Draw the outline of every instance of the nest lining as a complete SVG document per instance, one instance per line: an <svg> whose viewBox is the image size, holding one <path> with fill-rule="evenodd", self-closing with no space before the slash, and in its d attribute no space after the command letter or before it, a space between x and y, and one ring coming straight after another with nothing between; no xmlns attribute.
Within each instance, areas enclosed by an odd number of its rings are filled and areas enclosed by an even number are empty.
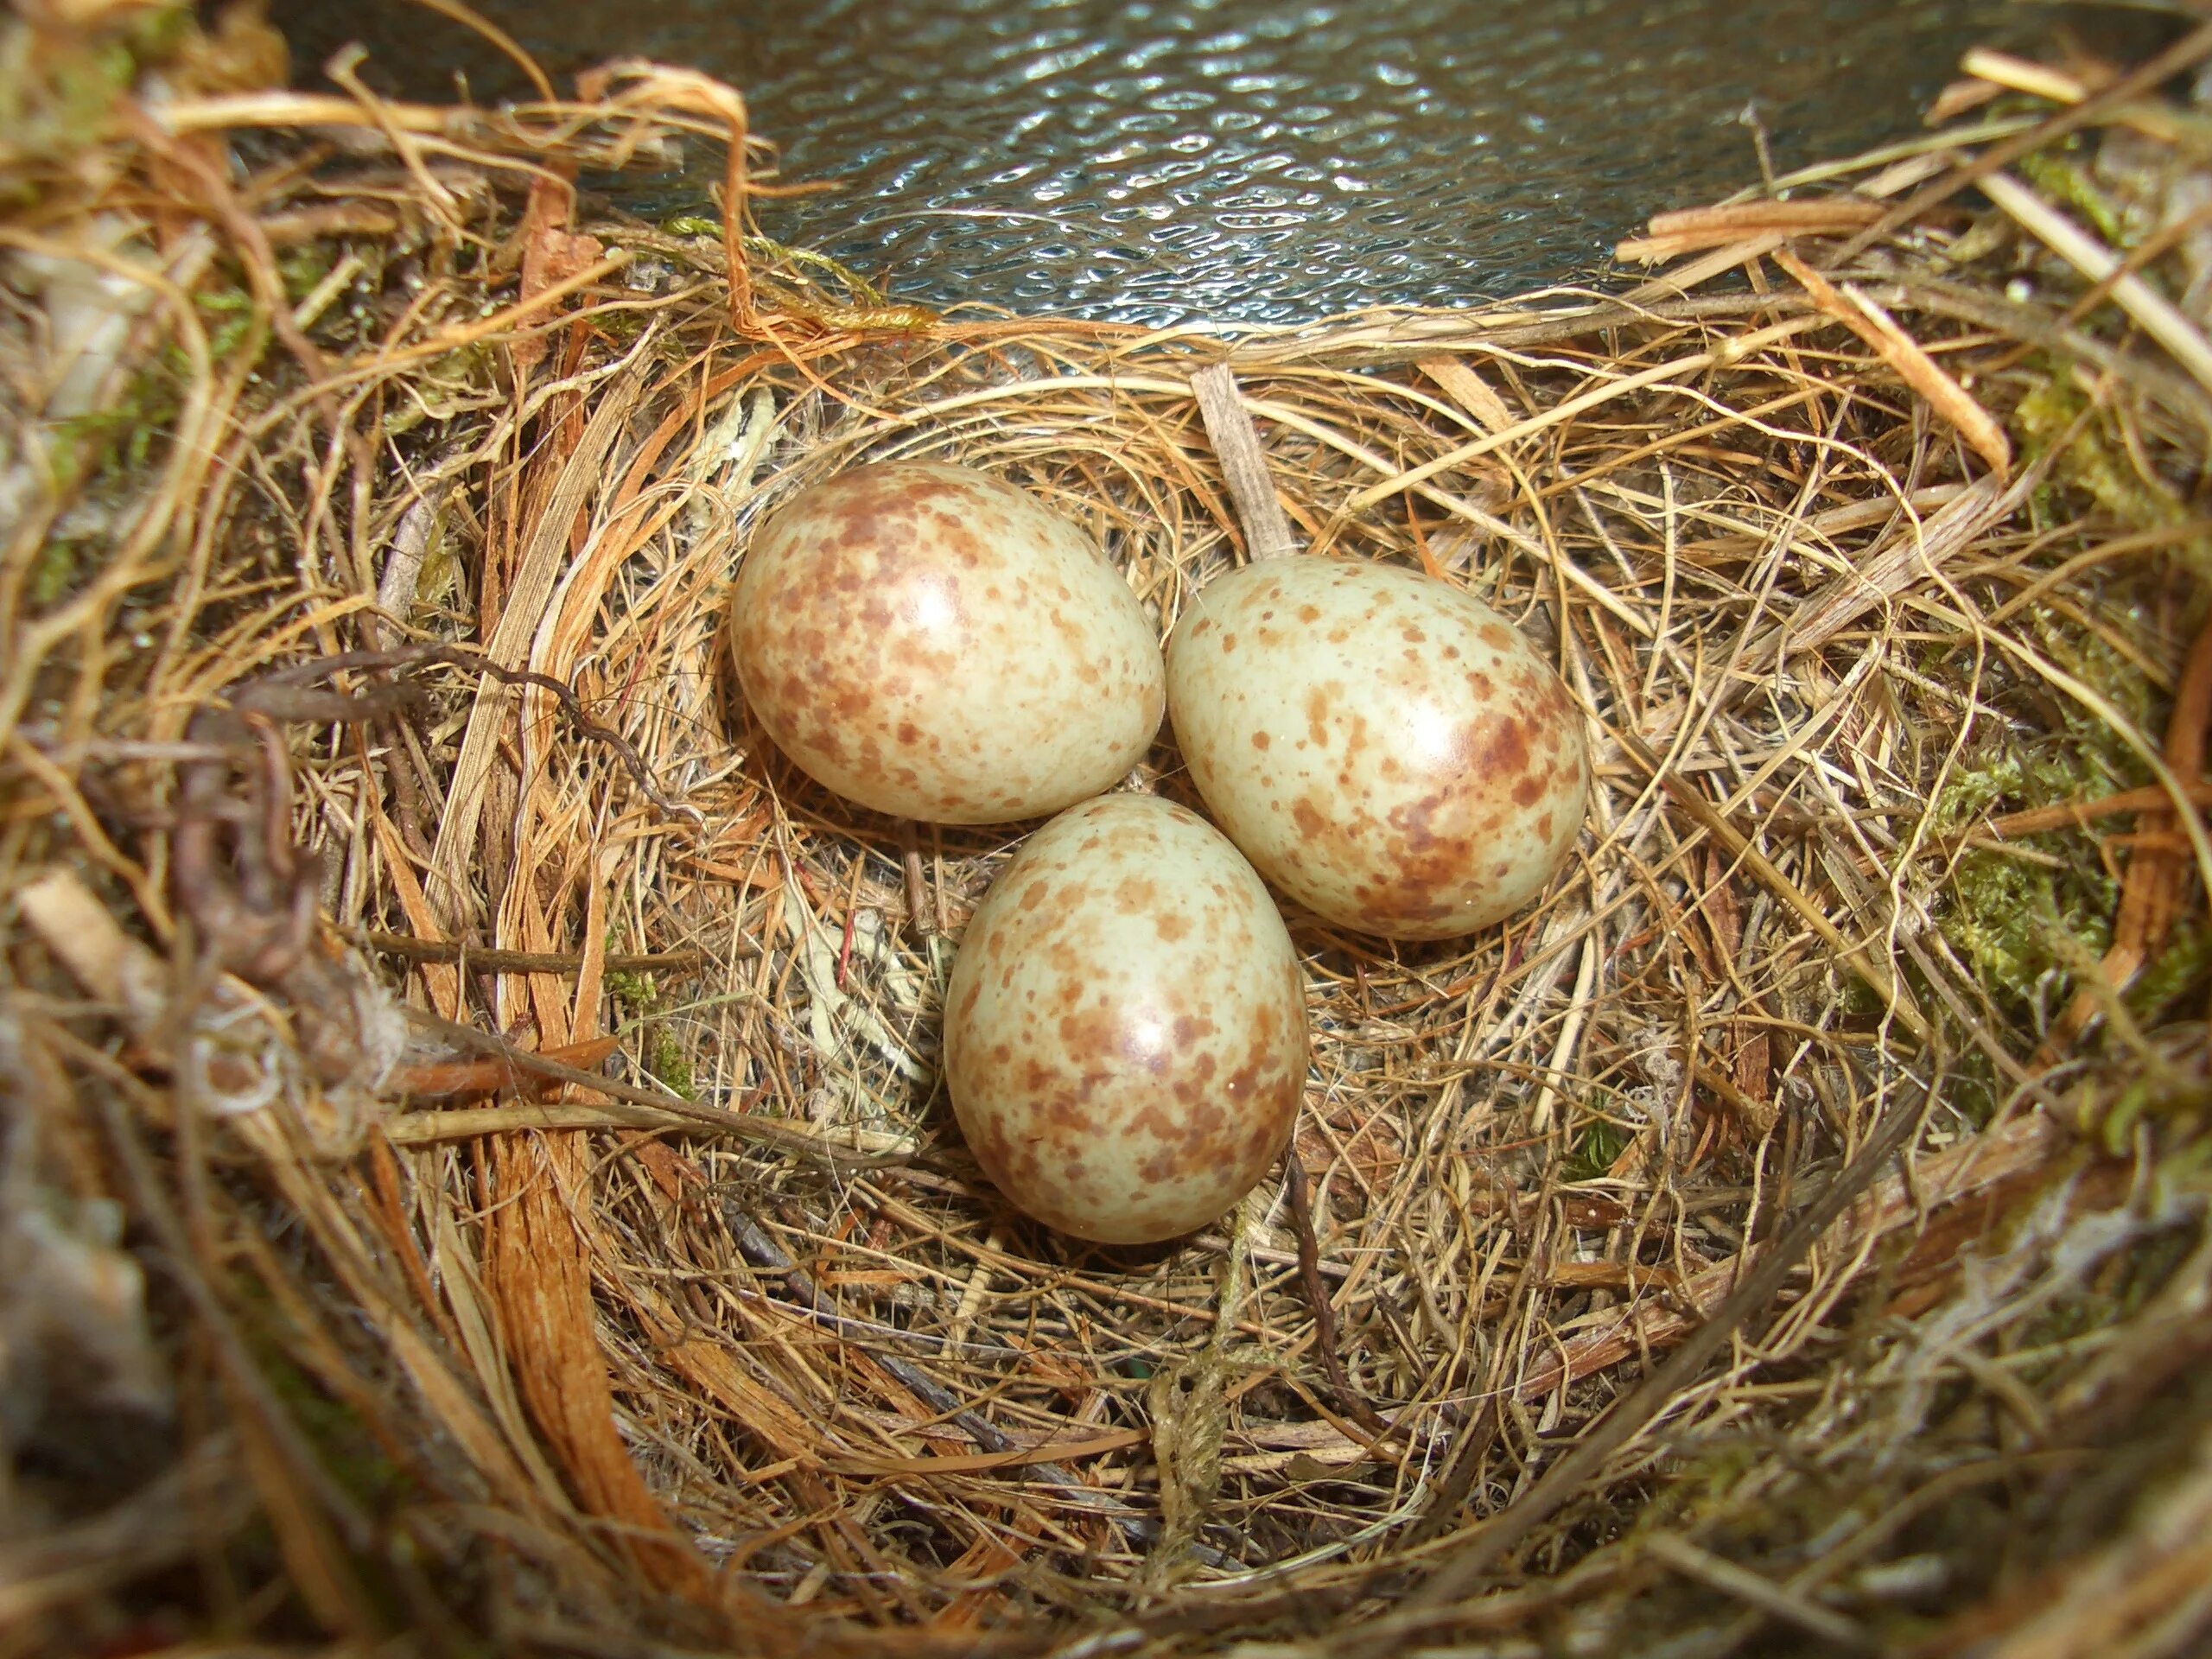
<svg viewBox="0 0 2212 1659"><path fill-rule="evenodd" d="M1679 1633L1880 1628L1899 1598L1829 1569L1745 1612L1718 1539L1789 1560L1849 1479L1933 1510L1923 1433L2010 1467L1991 1400L2061 1425L2157 1340L2090 1295L2177 1296L2139 1256L2198 1225L2186 1179L2135 1205L2073 1122L2156 1168L2200 1057L2175 995L2200 988L2194 815L2165 812L2203 768L2191 519L2179 490L2206 409L2188 375L2005 285L2005 268L1942 264L1989 227L1932 202L1832 274L1762 264L1779 232L1817 265L1948 162L1957 133L1828 175L1858 189L1822 217L1751 203L1654 230L1705 270L1620 297L1567 289L1474 313L1385 317L1240 340L1001 319L887 317L879 296L766 245L586 221L553 175L709 127L754 162L734 94L642 70L597 102L499 118L348 107L395 158L257 176L257 249L186 139L133 154L230 232L223 266L250 330L228 337L170 302L188 372L131 383L175 391L177 442L78 499L116 535L105 568L64 550L14 678L20 789L7 874L55 986L90 991L128 1041L120 1060L35 1016L56 1101L130 1101L115 1158L214 1329L256 1328L412 1491L498 1511L495 1529L402 1502L410 1548L468 1563L497 1535L529 1579L481 1592L512 1627L772 1637L785 1603L823 1646L1032 1645L1107 1619L1163 1649L1319 1619L1322 1645L1539 1627L1586 1595L1577 1642L1662 1611ZM1164 629L1241 537L1189 381L1220 359L1234 365L1306 555L1397 560L1477 591L1543 641L1594 725L1597 803L1576 861L1538 907L1471 941L1393 949L1294 916L1317 1040L1294 1162L1217 1232L1150 1252L1084 1248L1024 1222L979 1180L935 1088L936 1001L961 926L1020 830L903 830L819 791L747 730L727 667L721 606L751 524L791 491L865 459L956 458L1020 481L1094 533ZM347 1510L280 1448L256 1489L340 1517L283 1544L289 1593L332 1633L378 1629ZM1957 878L2020 865L2060 925L2035 945ZM2033 398L2069 410L2056 438L2012 454L2002 417ZM2078 1354L2037 1322L2096 1305L2105 1337ZM1196 803L1166 744L1130 785ZM321 257L259 265L273 223ZM1607 1546L1678 1514L1692 1523L1645 1551ZM2172 988L2127 998L2123 947ZM1459 1606L1511 1549L1512 1588ZM1854 1560L1906 1555L1867 1522ZM272 99L271 124L340 118Z"/></svg>

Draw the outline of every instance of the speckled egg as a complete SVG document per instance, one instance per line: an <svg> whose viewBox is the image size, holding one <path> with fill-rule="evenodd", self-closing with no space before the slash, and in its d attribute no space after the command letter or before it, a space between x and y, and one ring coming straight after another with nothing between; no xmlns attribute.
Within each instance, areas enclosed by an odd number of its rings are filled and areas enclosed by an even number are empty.
<svg viewBox="0 0 2212 1659"><path fill-rule="evenodd" d="M1274 901L1249 864L1221 834L1186 809L1152 797L1121 793L1065 811L1031 837L978 907L961 943L947 992L944 1058L955 1116L984 1171L1013 1204L1057 1230L1090 1240L1127 1244L1170 1239L1213 1221L1232 1207L1281 1154L1301 1097L1309 1052L1302 972Z"/></svg>
<svg viewBox="0 0 2212 1659"><path fill-rule="evenodd" d="M1319 556L1268 559L1224 575L1198 592L1179 619L1167 649L1170 718L1195 784L1219 823L1259 870L1283 893L1325 918L1349 928L1404 939L1464 935L1510 915L1541 891L1566 859L1584 822L1590 779L1584 720L1556 675L1520 632L1480 601L1445 582L1400 568Z"/></svg>
<svg viewBox="0 0 2212 1659"><path fill-rule="evenodd" d="M898 462L856 468L801 492L763 524L741 560L732 600L734 658L746 697L773 741L806 772L843 796L885 813L948 823L989 823L1042 816L1110 787L1144 754L1161 723L1165 676L1155 632L1126 583L1085 534L1022 490L983 473L947 464Z"/></svg>

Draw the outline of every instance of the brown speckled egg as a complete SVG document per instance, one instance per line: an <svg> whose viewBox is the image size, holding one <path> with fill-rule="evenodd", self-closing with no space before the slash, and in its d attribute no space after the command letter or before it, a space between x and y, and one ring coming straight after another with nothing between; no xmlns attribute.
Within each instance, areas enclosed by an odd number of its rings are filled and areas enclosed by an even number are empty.
<svg viewBox="0 0 2212 1659"><path fill-rule="evenodd" d="M1168 644L1169 709L1178 741L1199 792L1233 841L1281 892L1341 926L1404 939L1464 935L1510 915L1541 892L1566 859L1584 822L1590 779L1584 720L1558 677L1520 632L1480 601L1446 583L1402 568L1319 557L1287 557L1243 567L1211 582L1185 607Z"/></svg>
<svg viewBox="0 0 2212 1659"><path fill-rule="evenodd" d="M1301 971L1273 899L1237 849L1193 812L1156 798L1121 793L1065 811L1030 838L976 910L961 944L947 992L944 1060L955 1116L984 1171L1015 1205L1058 1230L1106 1243L1141 1243L1172 1238L1215 1220L1237 1203L1282 1152L1301 1097L1309 1053Z"/></svg>
<svg viewBox="0 0 2212 1659"><path fill-rule="evenodd" d="M801 492L765 522L741 559L732 601L734 660L746 697L774 742L809 774L845 797L886 813L948 823L991 823L1045 815L1112 786L1145 753L1161 722L1165 677L1156 634L1125 582L1084 532L1015 486L971 468L904 461L855 468Z"/></svg>

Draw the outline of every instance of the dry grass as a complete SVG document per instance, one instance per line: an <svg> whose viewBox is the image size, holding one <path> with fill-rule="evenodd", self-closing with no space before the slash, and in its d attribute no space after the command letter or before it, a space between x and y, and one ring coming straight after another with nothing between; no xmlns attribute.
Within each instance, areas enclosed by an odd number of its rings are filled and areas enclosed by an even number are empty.
<svg viewBox="0 0 2212 1659"><path fill-rule="evenodd" d="M2072 104L2002 105L1817 181L1837 200L1670 215L1643 249L1685 263L1638 287L1236 337L917 313L740 232L765 163L733 92L637 67L577 101L490 115L213 89L105 135L97 163L10 160L36 201L0 242L110 297L111 366L83 412L57 417L56 289L25 282L0 321L13 391L0 676L0 1067L20 1084L7 1152L17 1213L9 1350L77 1367L86 1389L17 1367L20 1529L0 1541L0 1652L93 1636L641 1654L688 1648L1120 1651L1646 1651L2179 1652L2202 1615L2212 1403L2190 1374L2205 1344L2202 782L2212 679L2197 487L2212 401L2163 330L2196 330L2187 152L2142 137L2154 85L2072 65ZM979 1179L936 1086L937 1004L959 931L1020 830L910 830L827 797L747 732L722 654L722 601L753 524L793 489L867 458L956 457L1016 478L1092 531L1164 628L1242 538L1190 380L1228 361L1307 556L1395 559L1479 593L1542 640L1594 724L1599 789L1580 854L1540 906L1471 941L1395 949L1295 917L1317 1042L1294 1161L1217 1232L1147 1252L1083 1248L1026 1223ZM2003 165L2113 207L2161 314L2152 339L1961 186ZM658 156L677 137L731 144L729 234L687 238L580 207L563 178ZM124 1469L42 1476L31 1452L149 1442ZM1192 798L1166 746L1131 785ZM106 1507L153 1468L163 1497Z"/></svg>

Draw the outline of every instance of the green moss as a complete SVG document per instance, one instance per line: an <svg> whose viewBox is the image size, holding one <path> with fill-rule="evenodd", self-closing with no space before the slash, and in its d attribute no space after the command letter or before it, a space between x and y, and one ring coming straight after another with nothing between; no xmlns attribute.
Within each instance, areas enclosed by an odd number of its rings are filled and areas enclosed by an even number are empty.
<svg viewBox="0 0 2212 1659"><path fill-rule="evenodd" d="M2116 1156L2126 1155L2137 1123L2147 1121L2164 1125L2185 1138L2195 1139L2212 1119L2212 1088L2201 1077L2171 1070L2138 1076L2107 1103L2093 1111L2093 1126L2108 1151Z"/></svg>
<svg viewBox="0 0 2212 1659"><path fill-rule="evenodd" d="M57 604L77 586L85 573L82 546L73 540L57 537L42 543L34 558L28 593L35 607L43 609Z"/></svg>
<svg viewBox="0 0 2212 1659"><path fill-rule="evenodd" d="M2118 898L2118 886L2084 836L2070 832L2022 838L2019 851L1974 849L1961 855L1937 918L1942 935L2000 1007L2016 1018L2050 1006L2064 990L2072 965L2101 954L2109 941L2111 919ZM1934 827L1941 836L1967 829L1987 816L2096 798L2135 783L2133 760L2100 724L2094 731L2077 726L2034 745L2008 740L1961 762L1933 805Z"/></svg>
<svg viewBox="0 0 2212 1659"><path fill-rule="evenodd" d="M175 430L183 406L180 364L158 360L134 372L112 405L55 424L54 430L65 439L50 448L59 482L86 477L94 483L108 480L126 481L141 474L155 458L156 447Z"/></svg>
<svg viewBox="0 0 2212 1659"><path fill-rule="evenodd" d="M1979 982L2016 1011L2047 1000L2037 995L2047 976L2059 976L2072 962L2101 954L2109 941L2109 917L2117 899L2116 886L2101 874L2057 869L1994 851L1974 851L1961 858L1941 925L1947 940L1974 971Z"/></svg>
<svg viewBox="0 0 2212 1659"><path fill-rule="evenodd" d="M2020 837L2006 849L1970 849L1960 856L1936 918L1946 939L2008 1020L2030 1023L2071 995L2081 964L2094 961L2108 945L2120 886L2090 833L2071 830ZM1970 830L1989 816L2099 798L2150 781L2143 762L2106 722L2069 699L2053 696L2021 711L2045 730L2031 740L2008 734L1961 758L1931 805L1931 827L1940 837ZM2157 730L2163 720L2157 691L2137 665L2104 639L2050 613L2036 610L2020 619L2043 652L2072 677L2090 686L2137 729ZM2176 959L2161 983L2186 983L2193 959Z"/></svg>
<svg viewBox="0 0 2212 1659"><path fill-rule="evenodd" d="M277 269L286 296L296 306L309 295L335 265L334 250L328 245L312 241L296 245L277 256Z"/></svg>
<svg viewBox="0 0 2212 1659"><path fill-rule="evenodd" d="M252 296L241 288L224 288L194 294L194 307L201 313L211 357L219 363L234 355L255 330L257 307Z"/></svg>
<svg viewBox="0 0 2212 1659"><path fill-rule="evenodd" d="M353 1408L323 1390L273 1346L264 1346L257 1357L261 1375L316 1451L320 1463L350 1496L372 1512L379 1512L405 1495L410 1484L404 1472L386 1455Z"/></svg>
<svg viewBox="0 0 2212 1659"><path fill-rule="evenodd" d="M231 1280L236 1297L247 1315L241 1328L251 1351L255 1368L272 1397L314 1447L319 1462L350 1495L372 1511L380 1511L406 1495L411 1484L352 1405L328 1391L294 1359L289 1344L292 1321L262 1282L251 1274L240 1273Z"/></svg>
<svg viewBox="0 0 2212 1659"><path fill-rule="evenodd" d="M192 6L181 0L136 11L119 29L103 34L89 30L38 29L13 16L0 17L0 198L25 205L39 196L41 168L69 166L112 130L118 105L143 68L171 59L195 33Z"/></svg>
<svg viewBox="0 0 2212 1659"><path fill-rule="evenodd" d="M2108 245L2132 246L2127 213L2094 181L2086 168L2090 153L2078 138L2060 145L2037 149L2021 158L2018 165L2025 177L2043 192L2089 220Z"/></svg>
<svg viewBox="0 0 2212 1659"><path fill-rule="evenodd" d="M649 1027L645 1036L644 1062L648 1071L670 1090L688 1101L696 1097L692 1068L674 1027L667 1021L658 1021Z"/></svg>
<svg viewBox="0 0 2212 1659"><path fill-rule="evenodd" d="M616 970L607 974L607 989L629 1009L632 1021L643 1026L641 1063L646 1071L671 1090L686 1100L696 1099L694 1073L675 1022L660 1015L661 1005L657 983L651 974Z"/></svg>
<svg viewBox="0 0 2212 1659"><path fill-rule="evenodd" d="M1580 1134L1567 1163L1566 1180L1572 1183L1605 1178L1630 1141L1629 1133L1605 1118L1600 1117L1592 1120Z"/></svg>
<svg viewBox="0 0 2212 1659"><path fill-rule="evenodd" d="M458 348L432 359L410 384L406 398L396 401L384 427L387 437L404 434L426 422L444 423L476 404L494 382L494 353L489 346L479 344Z"/></svg>
<svg viewBox="0 0 2212 1659"><path fill-rule="evenodd" d="M2187 990L2201 983L2212 970L2212 931L2197 922L2179 926L2164 950L2146 967L2129 988L2125 1001L2130 1010L2144 1020L2152 1020Z"/></svg>
<svg viewBox="0 0 2212 1659"><path fill-rule="evenodd" d="M2061 444L2064 446L2054 458L2051 480L2037 495L2038 510L2052 523L2057 518L2051 491L2069 487L2086 495L2107 514L2134 529L2178 523L2187 516L2186 507L2160 480L2148 479L2131 462L2107 409L2090 413L2090 402L2066 368L2044 361L2039 383L2016 404L2012 421L2026 461L2036 461Z"/></svg>

